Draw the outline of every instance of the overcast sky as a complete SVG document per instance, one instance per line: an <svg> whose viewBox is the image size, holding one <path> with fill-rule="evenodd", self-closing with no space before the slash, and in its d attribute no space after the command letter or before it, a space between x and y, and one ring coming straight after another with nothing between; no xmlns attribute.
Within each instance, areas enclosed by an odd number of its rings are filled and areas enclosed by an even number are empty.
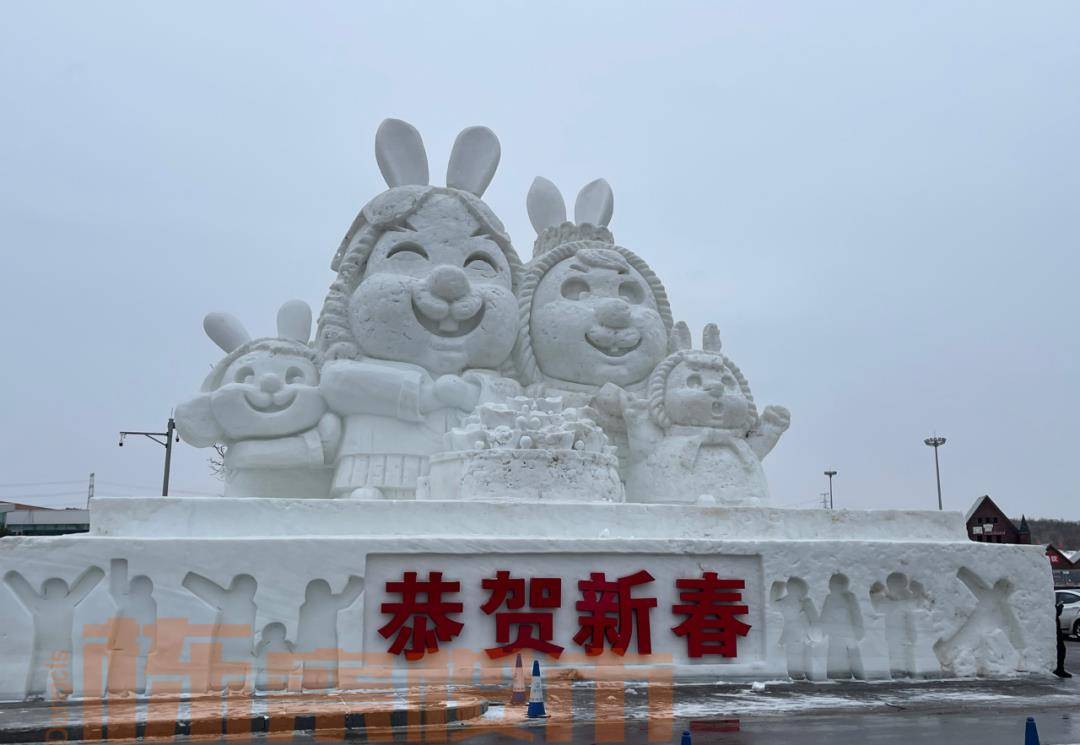
<svg viewBox="0 0 1080 745"><path fill-rule="evenodd" d="M36 1L0 5L0 307L4 315L0 377L0 498L48 505L80 504L89 472L97 472L99 494L152 494L159 488L163 448L144 439L116 448L118 429L161 429L173 405L194 393L218 352L200 328L207 310L233 311L259 336L272 332L277 305L296 296L318 308L333 276L328 262L359 207L383 188L373 157L373 135L382 117L399 116L420 128L439 184L455 133L469 124L489 125L502 140L503 161L486 198L527 258L533 237L523 202L532 177L542 173L571 196L585 182L602 175L614 186L616 240L650 261L668 288L677 319L720 324L725 350L746 371L759 404L780 403L792 410L792 427L765 463L775 505L810 506L825 487L823 469L836 468L835 503L851 508L936 507L932 452L921 441L935 431L949 438L941 453L945 506L960 511L988 492L1010 513L1080 519L1080 331L1080 199L1080 3L567 2L377 3L49 3ZM220 492L203 452L181 444L174 453L173 492Z"/></svg>

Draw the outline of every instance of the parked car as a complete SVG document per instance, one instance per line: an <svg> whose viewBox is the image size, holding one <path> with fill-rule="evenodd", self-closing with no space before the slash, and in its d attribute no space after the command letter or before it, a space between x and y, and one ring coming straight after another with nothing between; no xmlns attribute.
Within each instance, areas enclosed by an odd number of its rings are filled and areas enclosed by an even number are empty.
<svg viewBox="0 0 1080 745"><path fill-rule="evenodd" d="M1055 591L1056 602L1064 605L1059 621L1062 632L1073 637L1080 637L1080 589L1060 589Z"/></svg>

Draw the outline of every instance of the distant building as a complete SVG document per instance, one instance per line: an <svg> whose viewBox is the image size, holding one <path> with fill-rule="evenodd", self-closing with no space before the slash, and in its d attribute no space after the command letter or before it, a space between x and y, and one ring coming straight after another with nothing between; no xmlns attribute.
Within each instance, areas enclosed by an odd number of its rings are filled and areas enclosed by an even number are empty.
<svg viewBox="0 0 1080 745"><path fill-rule="evenodd" d="M966 518L968 536L972 541L1013 544L1032 544L1032 536L1025 516L1021 517L1020 524L1016 525L987 494L977 499L968 512ZM1046 544L1046 552L1052 571L1055 587L1080 586L1080 563L1074 562L1073 558L1080 558L1080 552L1061 550L1050 544Z"/></svg>
<svg viewBox="0 0 1080 745"><path fill-rule="evenodd" d="M89 532L89 511L85 509L53 509L8 502L0 502L0 528L10 535L47 536Z"/></svg>
<svg viewBox="0 0 1080 745"><path fill-rule="evenodd" d="M1031 544L1031 535L1025 520L1022 516L1020 526L1016 525L998 506L988 495L984 495L975 502L967 514L967 529L969 538L974 541L983 542L1017 544Z"/></svg>

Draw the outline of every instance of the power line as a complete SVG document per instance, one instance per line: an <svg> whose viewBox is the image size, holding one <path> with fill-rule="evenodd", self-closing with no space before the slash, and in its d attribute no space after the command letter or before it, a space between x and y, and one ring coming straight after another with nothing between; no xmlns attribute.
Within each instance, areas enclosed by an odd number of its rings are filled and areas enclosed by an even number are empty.
<svg viewBox="0 0 1080 745"><path fill-rule="evenodd" d="M43 486L51 486L73 484L80 484L85 483L85 479L80 479L76 480L43 482L4 483L0 483L0 488L19 488Z"/></svg>

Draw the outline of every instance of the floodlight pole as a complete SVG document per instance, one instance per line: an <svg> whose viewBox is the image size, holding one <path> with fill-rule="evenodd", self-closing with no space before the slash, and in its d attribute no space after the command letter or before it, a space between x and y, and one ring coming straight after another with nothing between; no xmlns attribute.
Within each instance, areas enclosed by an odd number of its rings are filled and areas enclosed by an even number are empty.
<svg viewBox="0 0 1080 745"><path fill-rule="evenodd" d="M165 447L164 476L163 474L162 496L168 496L171 463L172 447L174 440L179 442L179 438L175 433L175 420L170 416L165 432L127 431L120 431L119 447L123 446L125 437L129 435L144 436Z"/></svg>
<svg viewBox="0 0 1080 745"><path fill-rule="evenodd" d="M939 511L943 510L938 451L939 447L947 442L945 437L934 436L925 439L924 444L934 448L934 454L935 470L936 478L938 503Z"/></svg>
<svg viewBox="0 0 1080 745"><path fill-rule="evenodd" d="M838 472L835 470L827 470L823 473L828 477L829 489L828 493L829 505L830 510L834 508L833 495L833 488L832 484L833 478Z"/></svg>

